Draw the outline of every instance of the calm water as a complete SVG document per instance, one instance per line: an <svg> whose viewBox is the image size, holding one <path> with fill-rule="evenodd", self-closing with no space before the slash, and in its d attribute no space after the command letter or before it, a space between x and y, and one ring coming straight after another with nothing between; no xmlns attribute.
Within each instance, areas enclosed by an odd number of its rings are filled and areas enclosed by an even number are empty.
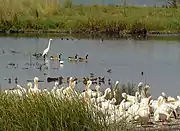
<svg viewBox="0 0 180 131"><path fill-rule="evenodd" d="M82 4L86 5L91 4L102 4L100 5L105 4L103 5L112 4L123 4L125 0L72 0L74 4ZM131 5L145 5L149 6L160 5L166 4L164 3L168 0L126 0L126 4Z"/></svg>
<svg viewBox="0 0 180 131"><path fill-rule="evenodd" d="M49 66L50 70L42 69L44 70L40 71L33 66L31 67L24 64L30 61L30 56L29 58L28 53L43 52L44 48L46 47L48 42L48 38L22 38L4 37L0 37L0 48L5 50L4 54L0 53L0 83L3 88L12 88L15 84L14 79L17 75L19 84L25 86L27 82L25 81L28 79L32 79L36 76L38 76L40 80L45 80L45 82L40 84L40 88L48 87L52 87L54 83L46 83L46 77L51 76L51 77L60 76L75 76L80 77L85 76L89 76L89 73L93 72L98 76L106 76L106 78L110 77L114 80L118 80L122 83L126 83L131 82L136 83L142 81L146 78L146 83L152 85L151 91L155 97L163 91L172 96L180 94L180 42L173 40L152 40L154 39L144 41L130 40L105 40L101 45L99 40L92 40L84 39L72 41L73 40L61 40L58 38L54 39L52 43L51 48L49 55L57 55L61 52L63 55L64 63L64 67L59 67L59 63L49 61L48 68ZM83 57L88 53L89 55L89 63L71 63L67 61L67 56L73 56L77 53ZM11 67L6 65L11 62L18 64L18 68ZM37 60L33 56L31 59L32 63L37 63L35 62L43 63L42 59L41 61ZM13 49L21 53L13 55L9 52ZM12 82L10 85L7 80L4 80L4 77L12 78ZM109 74L106 71L111 68L113 73ZM144 78L139 74L143 70L145 78ZM48 75L43 75L45 71ZM29 69L21 69L25 67ZM55 70L56 67L60 68Z"/></svg>

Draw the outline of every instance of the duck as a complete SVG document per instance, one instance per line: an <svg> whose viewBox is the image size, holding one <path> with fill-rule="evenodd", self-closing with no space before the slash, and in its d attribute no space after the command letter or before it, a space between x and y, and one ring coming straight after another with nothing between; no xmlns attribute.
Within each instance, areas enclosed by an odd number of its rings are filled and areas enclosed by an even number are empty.
<svg viewBox="0 0 180 131"><path fill-rule="evenodd" d="M88 60L88 53L85 57L86 58L79 57L78 60L79 58L79 62L87 62Z"/></svg>
<svg viewBox="0 0 180 131"><path fill-rule="evenodd" d="M60 52L59 56L50 56L50 59L53 60L61 60L61 58L62 54Z"/></svg>
<svg viewBox="0 0 180 131"><path fill-rule="evenodd" d="M68 60L71 61L77 61L78 59L78 55L76 53L75 57L68 57Z"/></svg>

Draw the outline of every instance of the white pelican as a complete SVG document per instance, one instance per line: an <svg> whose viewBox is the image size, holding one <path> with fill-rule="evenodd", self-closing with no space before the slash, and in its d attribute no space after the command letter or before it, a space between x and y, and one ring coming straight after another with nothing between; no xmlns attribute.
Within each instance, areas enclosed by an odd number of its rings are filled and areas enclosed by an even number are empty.
<svg viewBox="0 0 180 131"><path fill-rule="evenodd" d="M22 90L22 93L26 93L26 89L21 86L18 84L17 87L21 92Z"/></svg>
<svg viewBox="0 0 180 131"><path fill-rule="evenodd" d="M50 47L52 39L49 39L48 47L45 49L42 55L43 56L47 55L50 49Z"/></svg>
<svg viewBox="0 0 180 131"><path fill-rule="evenodd" d="M33 83L29 82L27 84L27 92L25 93L30 93L30 91L32 88L32 84Z"/></svg>
<svg viewBox="0 0 180 131"><path fill-rule="evenodd" d="M102 96L102 92L100 92L100 86L98 85L96 85L95 88L96 91L92 91L92 97L97 97L95 98Z"/></svg>
<svg viewBox="0 0 180 131"><path fill-rule="evenodd" d="M139 100L140 102L140 96L138 92L136 92L135 96L132 96L125 93L122 93L122 97L133 104L138 102Z"/></svg>
<svg viewBox="0 0 180 131"><path fill-rule="evenodd" d="M34 79L34 88L32 88L31 87L30 92L34 94L35 93L39 93L40 91L38 88L38 83L39 79L40 78L36 77Z"/></svg>
<svg viewBox="0 0 180 131"><path fill-rule="evenodd" d="M96 98L92 98L91 101L92 103L95 102L98 104L102 102L104 102L110 98L111 93L111 89L110 88L106 88L105 91L104 95L100 97Z"/></svg>
<svg viewBox="0 0 180 131"><path fill-rule="evenodd" d="M52 95L55 97L56 96L56 92L58 88L59 82L57 81L55 81L55 85L51 91Z"/></svg>

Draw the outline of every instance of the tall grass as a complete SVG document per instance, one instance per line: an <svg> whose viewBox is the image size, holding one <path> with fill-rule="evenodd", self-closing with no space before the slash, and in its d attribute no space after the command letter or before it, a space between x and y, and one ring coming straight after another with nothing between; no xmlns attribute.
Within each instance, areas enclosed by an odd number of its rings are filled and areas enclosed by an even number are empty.
<svg viewBox="0 0 180 131"><path fill-rule="evenodd" d="M136 33L140 32L141 33L145 32L144 29L149 31L172 32L178 32L180 29L180 8L150 7L140 7L118 6L112 6L114 5L104 6L93 5L91 6L76 5L78 6L72 5L72 0L65 0L64 4L60 4L59 0L5 0L0 0L0 29L5 31L10 30L46 30L67 31L72 30L72 32L84 32L86 33L103 32L111 34L117 34L129 31Z"/></svg>
<svg viewBox="0 0 180 131"><path fill-rule="evenodd" d="M115 122L112 124L107 124L107 116L106 116L93 108L85 104L83 100L79 98L73 99L71 100L59 97L58 98L48 94L44 93L40 95L36 96L27 96L25 95L21 97L0 93L0 130L5 130L12 131L16 130L20 131L33 130L37 130L37 131L41 130L46 131L44 130L67 131L75 131L73 130L82 131L104 131L129 130L133 128L133 126L128 124L124 121L119 122Z"/></svg>
<svg viewBox="0 0 180 131"><path fill-rule="evenodd" d="M23 130L48 130L65 131L78 130L82 131L89 130L103 130L101 125L93 118L93 114L92 113L82 101L71 101L71 102L66 99L58 99L44 94L37 97L33 97L27 98L29 97L18 98L11 95L8 96L3 94L0 94L0 126L0 130Z"/></svg>

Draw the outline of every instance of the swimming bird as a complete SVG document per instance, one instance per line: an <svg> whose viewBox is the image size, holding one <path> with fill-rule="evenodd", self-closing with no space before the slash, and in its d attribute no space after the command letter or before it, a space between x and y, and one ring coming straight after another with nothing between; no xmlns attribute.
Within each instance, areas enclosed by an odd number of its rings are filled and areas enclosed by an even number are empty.
<svg viewBox="0 0 180 131"><path fill-rule="evenodd" d="M50 59L53 60L61 60L62 53L61 55L61 53L57 56L50 56Z"/></svg>
<svg viewBox="0 0 180 131"><path fill-rule="evenodd" d="M78 55L76 53L75 57L69 57L67 58L71 61L77 61L78 59Z"/></svg>
<svg viewBox="0 0 180 131"><path fill-rule="evenodd" d="M15 80L15 84L18 84L18 78L16 76Z"/></svg>
<svg viewBox="0 0 180 131"><path fill-rule="evenodd" d="M88 54L84 57L86 58L79 57L79 61L82 62L87 62L88 60Z"/></svg>
<svg viewBox="0 0 180 131"><path fill-rule="evenodd" d="M50 47L52 39L49 39L48 47L45 49L42 55L45 59L45 55L47 55L50 49Z"/></svg>
<svg viewBox="0 0 180 131"><path fill-rule="evenodd" d="M112 73L112 69L108 69L107 71L108 73Z"/></svg>

